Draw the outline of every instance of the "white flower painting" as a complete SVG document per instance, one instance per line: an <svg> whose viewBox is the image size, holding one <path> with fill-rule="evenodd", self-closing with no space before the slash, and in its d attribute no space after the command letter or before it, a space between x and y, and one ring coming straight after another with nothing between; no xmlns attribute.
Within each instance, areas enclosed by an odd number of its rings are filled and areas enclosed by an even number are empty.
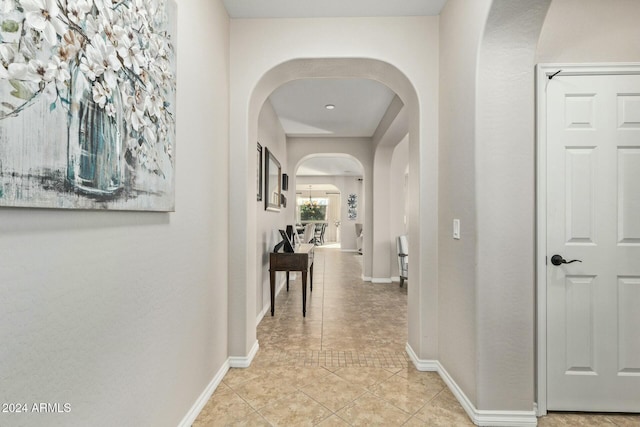
<svg viewBox="0 0 640 427"><path fill-rule="evenodd" d="M356 220L357 218L357 195L352 193L348 195L347 201L348 209L348 219L351 220Z"/></svg>
<svg viewBox="0 0 640 427"><path fill-rule="evenodd" d="M173 211L174 207L175 100L176 80L175 44L176 6L173 0L0 0L0 206L132 210Z"/></svg>

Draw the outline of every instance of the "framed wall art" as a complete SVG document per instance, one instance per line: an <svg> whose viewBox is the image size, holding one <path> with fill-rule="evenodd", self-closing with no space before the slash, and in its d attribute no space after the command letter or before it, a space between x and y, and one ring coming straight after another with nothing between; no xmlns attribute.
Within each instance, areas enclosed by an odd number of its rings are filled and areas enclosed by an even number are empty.
<svg viewBox="0 0 640 427"><path fill-rule="evenodd" d="M282 181L281 180L281 165L274 155L265 146L265 187L264 185L265 191L264 197L265 203L265 210L272 211L280 211L281 199L281 192L282 194L281 185Z"/></svg>
<svg viewBox="0 0 640 427"><path fill-rule="evenodd" d="M355 221L357 218L357 195L352 193L350 194L349 194L347 199L348 213L348 219L351 220Z"/></svg>
<svg viewBox="0 0 640 427"><path fill-rule="evenodd" d="M263 197L263 189L262 191L263 185L263 163L262 146L257 142L256 174L257 194L257 201L262 201Z"/></svg>
<svg viewBox="0 0 640 427"><path fill-rule="evenodd" d="M0 206L52 208L162 211L174 211L175 151L176 42L176 3L172 0L145 2L122 0L118 2L70 0L64 1L8 1L3 10L0 33Z"/></svg>

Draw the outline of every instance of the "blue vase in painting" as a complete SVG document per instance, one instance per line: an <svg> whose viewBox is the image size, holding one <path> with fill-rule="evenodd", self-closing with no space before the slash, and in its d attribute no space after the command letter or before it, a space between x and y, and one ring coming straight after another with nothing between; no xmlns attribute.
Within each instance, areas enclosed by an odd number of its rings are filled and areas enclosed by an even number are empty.
<svg viewBox="0 0 640 427"><path fill-rule="evenodd" d="M67 180L74 191L86 195L106 198L115 196L123 187L124 183L123 125L121 96L118 90L113 91L113 102L116 112L114 117L109 116L106 110L100 107L93 99L91 83L77 66L72 74L69 99Z"/></svg>

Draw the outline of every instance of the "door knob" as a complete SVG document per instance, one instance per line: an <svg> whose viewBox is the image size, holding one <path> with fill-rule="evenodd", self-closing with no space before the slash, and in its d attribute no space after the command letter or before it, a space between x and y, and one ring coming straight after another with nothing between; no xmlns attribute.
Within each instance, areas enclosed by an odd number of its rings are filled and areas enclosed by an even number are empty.
<svg viewBox="0 0 640 427"><path fill-rule="evenodd" d="M568 264L576 262L583 262L580 260L575 259L570 261L566 261L561 255L556 255L551 256L551 263L556 266L558 266L562 264Z"/></svg>

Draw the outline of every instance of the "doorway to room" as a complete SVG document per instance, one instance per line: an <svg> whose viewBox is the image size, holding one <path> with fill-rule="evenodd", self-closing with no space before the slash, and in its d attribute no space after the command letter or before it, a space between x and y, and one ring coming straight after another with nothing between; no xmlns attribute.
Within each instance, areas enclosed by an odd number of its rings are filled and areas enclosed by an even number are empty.
<svg viewBox="0 0 640 427"><path fill-rule="evenodd" d="M296 185L296 206L295 221L302 226L308 223L316 223L320 234L324 223L324 233L321 237L321 242L324 246L328 244L346 251L357 251L357 245L356 224L362 224L364 217L364 208L358 205L358 201L362 201L365 193L364 168L361 162L353 156L339 153L327 154L319 154L315 153L305 156L297 162L294 178Z"/></svg>
<svg viewBox="0 0 640 427"><path fill-rule="evenodd" d="M246 143L230 144L230 159L247 165L248 169L231 169L230 224L231 229L243 230L229 247L229 281L238 285L229 288L230 353L234 355L234 365L241 366L249 363L259 348L256 338L256 273L257 257L255 239L256 216L255 197L248 196L247 189L253 187L255 168L255 145L258 138L257 123L261 108L274 90L286 83L298 79L321 78L362 78L375 80L390 88L402 102L407 111L409 164L411 172L409 176L408 224L409 248L412 258L418 260L412 270L415 286L408 286L407 311L407 350L413 358L429 358L435 342L426 340L425 326L437 328L437 310L426 309L435 299L437 283L437 257L428 255L437 254L437 239L430 238L437 228L437 212L419 207L437 198L437 172L437 137L434 116L420 114L421 105L415 85L407 75L390 63L375 59L353 58L322 58L318 59L293 59L250 73L257 79L240 76L231 86L238 99L232 100L230 136L232 140ZM373 189L365 184L365 194L359 206L364 206L364 235L363 275L371 272L373 258L366 255L372 253L373 241L365 237L372 233ZM373 158L369 157L368 165L364 165L364 183L373 182ZM315 141L319 152L334 153ZM425 105L435 104L427 90Z"/></svg>
<svg viewBox="0 0 640 427"><path fill-rule="evenodd" d="M296 228L300 236L303 243L313 243L319 246L324 246L329 245L340 248L341 202L341 194L338 188L331 184L321 184L298 184L296 190ZM313 235L309 232L313 229Z"/></svg>
<svg viewBox="0 0 640 427"><path fill-rule="evenodd" d="M276 212L263 213L258 206L258 235L264 234L263 221L268 220L281 226L294 224L304 243L314 243L315 248L313 277L323 282L324 286L306 294L308 317L314 296L326 288L328 292L359 288L374 294L386 291L406 296L399 306L393 304L393 311L402 313L394 324L392 335L403 340L398 350L402 352L407 340L407 313L406 290L392 285L390 266L398 266L395 257L395 236L391 236L391 216L405 217L405 184L408 156L394 156L396 145L408 148L406 114L399 114L406 106L388 87L367 79L324 79L295 79L293 94L289 83L276 88L264 102L259 117L259 141L278 156L283 171L287 171L287 206ZM272 274L270 257L258 248L257 284L263 289L258 296L260 312L267 313L271 295L277 299L291 296L294 289L304 286L296 279L287 293L282 283L285 272ZM365 275L367 257L370 261L383 248L385 254L376 256L380 265L387 263L386 281L373 281L370 273ZM361 309L374 310L379 302L369 301L363 294L343 301L341 306L348 307L352 302L361 301L350 307L356 313ZM362 329L357 334L375 339L383 328ZM365 120L362 105L378 104L368 115L372 117ZM386 215L387 221L372 222L374 208L378 216ZM325 114L327 98L334 101L331 114ZM269 324L271 316L261 317L260 325ZM386 206L375 207L375 197L380 198ZM348 266L350 275L336 274ZM366 101L353 102L360 96L366 96ZM401 199L398 203L391 193L398 193ZM389 342L390 338L379 336L380 340ZM363 239L368 239L371 245L363 245ZM392 203L397 204L399 209L390 209ZM363 323L354 319L354 327ZM399 183L394 189L391 181ZM376 177L376 166L381 173ZM333 243L330 250L325 244ZM320 110L319 118L313 115ZM381 241L375 244L376 237Z"/></svg>
<svg viewBox="0 0 640 427"><path fill-rule="evenodd" d="M539 314L541 321L539 332L539 347L546 350L540 357L539 381L545 392L539 397L548 410L618 412L637 412L640 399L640 340L637 335L640 270L636 261L640 256L640 228L637 214L639 170L638 142L640 114L638 95L640 91L640 66L564 66L539 65L539 131L540 188L538 204L545 209L539 212ZM557 73L551 81L546 76L550 73Z"/></svg>

